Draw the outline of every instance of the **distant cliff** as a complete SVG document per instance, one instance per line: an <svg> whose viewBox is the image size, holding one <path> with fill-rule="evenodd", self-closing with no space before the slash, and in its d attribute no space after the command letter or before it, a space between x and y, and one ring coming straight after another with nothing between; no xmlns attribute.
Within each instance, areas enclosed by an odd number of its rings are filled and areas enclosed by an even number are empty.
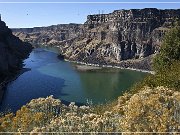
<svg viewBox="0 0 180 135"><path fill-rule="evenodd" d="M73 24L64 24L54 25L46 27L41 27L27 28L11 29L13 30L13 34L17 36L21 39L28 42L35 44L40 44L53 45L58 43L62 41L71 39L76 38L78 37L80 33L83 33L83 25L79 24L75 24L71 23Z"/></svg>
<svg viewBox="0 0 180 135"><path fill-rule="evenodd" d="M6 26L5 22L1 21L1 18L0 21L0 83L1 83L7 78L11 76L17 72L21 67L22 65L22 61L28 56L32 49L32 47L29 43L25 43L23 42L17 37L13 35L11 29L10 29ZM1 86L0 84L0 88L1 90Z"/></svg>
<svg viewBox="0 0 180 135"><path fill-rule="evenodd" d="M152 55L158 51L162 41L163 37L176 20L180 19L180 9L171 9L161 10L153 8L146 8L144 9L118 10L114 11L113 13L107 14L88 15L87 20L83 25L79 24L55 25L53 26L27 29L13 29L13 33L17 36L19 36L22 40L38 44L42 44L58 46L61 52L65 57L67 59L73 61L79 61L83 62L103 65L107 65L107 64L125 67L137 68L142 69L146 69L150 70L151 59Z"/></svg>

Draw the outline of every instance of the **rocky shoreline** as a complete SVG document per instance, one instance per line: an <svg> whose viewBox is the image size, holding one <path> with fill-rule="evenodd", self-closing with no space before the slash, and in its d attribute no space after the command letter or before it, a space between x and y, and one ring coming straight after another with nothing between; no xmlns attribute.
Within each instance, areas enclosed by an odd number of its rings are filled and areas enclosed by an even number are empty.
<svg viewBox="0 0 180 135"><path fill-rule="evenodd" d="M128 67L126 68L119 66L106 65L94 64L87 63L78 61L72 61L65 59L63 60L73 63L80 64L81 66L82 67L78 69L77 67L77 69L82 71L87 70L95 70L105 68L111 68L124 69L136 71L141 72L152 74L155 74L155 72L150 70L145 70L141 69L133 68Z"/></svg>

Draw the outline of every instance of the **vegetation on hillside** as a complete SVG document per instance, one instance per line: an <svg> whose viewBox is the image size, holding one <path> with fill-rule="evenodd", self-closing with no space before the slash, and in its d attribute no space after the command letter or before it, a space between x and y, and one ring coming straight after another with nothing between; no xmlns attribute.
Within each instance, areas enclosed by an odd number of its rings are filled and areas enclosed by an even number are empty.
<svg viewBox="0 0 180 135"><path fill-rule="evenodd" d="M119 106L117 106L117 109L124 113L120 121L120 125L119 125L124 132L176 132L180 130L180 107L179 103L180 99L180 92L175 91L169 88L162 87L152 88L148 87L144 87L136 94L125 96L119 97ZM126 98L125 100L123 99Z"/></svg>
<svg viewBox="0 0 180 135"><path fill-rule="evenodd" d="M27 131L32 133L39 132L123 132L180 132L180 60L180 27L176 25L176 27L169 31L165 37L164 41L161 48L160 53L155 56L153 64L154 64L155 75L150 75L145 79L134 87L130 92L124 93L124 96L119 97L118 101L107 105L97 106L93 107L85 106L81 106L79 107L72 103L68 106L62 104L60 100L54 99L51 97L35 99L31 100L31 102L24 106L14 114L12 113L5 114L0 117L0 132L23 132Z"/></svg>
<svg viewBox="0 0 180 135"><path fill-rule="evenodd" d="M70 106L63 105L59 99L53 99L51 95L50 97L31 100L31 102L24 106L19 110L16 113L16 115L11 114L13 113L8 114L1 118L0 119L0 131L3 132L100 132L105 131L109 132L114 131L118 131L118 127L119 128L116 124L117 124L119 120L119 116L111 112L106 112L102 115L94 113L93 109L88 106L79 106L81 107L76 106L73 102L68 105Z"/></svg>
<svg viewBox="0 0 180 135"><path fill-rule="evenodd" d="M0 132L29 132L33 133L40 132L123 132L164 132L174 132L180 130L179 124L180 126L180 108L179 104L180 98L180 92L175 91L171 89L163 87L158 87L153 89L148 87L143 87L139 93L135 94L126 94L118 98L118 103L111 108L111 110L105 111L100 114L96 113L93 107L85 106L78 107L73 102L68 106L62 104L59 99L54 99L51 97L35 99L17 111L15 115L12 113L7 114L0 118Z"/></svg>

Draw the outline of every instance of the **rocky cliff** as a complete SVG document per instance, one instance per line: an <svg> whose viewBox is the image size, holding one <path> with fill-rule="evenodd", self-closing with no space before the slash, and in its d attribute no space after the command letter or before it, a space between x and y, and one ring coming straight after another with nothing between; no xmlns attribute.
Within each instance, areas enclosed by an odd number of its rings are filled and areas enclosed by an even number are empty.
<svg viewBox="0 0 180 135"><path fill-rule="evenodd" d="M29 43L25 43L23 42L17 37L13 35L11 29L10 29L6 26L5 22L1 21L1 18L0 21L0 83L1 83L7 78L11 76L17 71L21 68L22 64L22 61L28 56L32 49L32 47ZM1 86L0 84L0 88L1 90Z"/></svg>
<svg viewBox="0 0 180 135"><path fill-rule="evenodd" d="M168 30L173 25L176 20L180 19L180 9L171 9L161 10L153 8L147 8L143 9L117 10L109 14L88 15L87 20L83 25L79 24L59 25L47 27L27 29L13 29L15 35L20 37L22 40L31 42L39 44L54 45L59 47L61 52L65 57L67 59L73 61L79 61L89 63L104 65L110 64L119 66L143 69L150 69L150 63L152 55L158 51L162 41L163 37Z"/></svg>
<svg viewBox="0 0 180 135"><path fill-rule="evenodd" d="M72 24L64 24L54 25L46 27L42 27L26 28L12 29L15 36L17 36L24 41L31 42L29 43L36 44L55 45L60 42L62 41L71 39L76 38L78 37L80 33L83 33L83 25L79 24L75 24L71 23Z"/></svg>

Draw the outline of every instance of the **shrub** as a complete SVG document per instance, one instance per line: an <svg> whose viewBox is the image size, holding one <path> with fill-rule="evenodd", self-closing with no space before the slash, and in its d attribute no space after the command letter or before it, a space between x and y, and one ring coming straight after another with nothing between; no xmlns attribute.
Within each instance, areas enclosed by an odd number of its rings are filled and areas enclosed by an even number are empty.
<svg viewBox="0 0 180 135"><path fill-rule="evenodd" d="M163 70L164 72L164 68L168 68L168 66L170 66L173 62L178 61L180 60L180 26L176 26L170 30L165 36L162 44L161 47L159 54L157 54L153 61L153 66L155 71L157 72L161 72Z"/></svg>
<svg viewBox="0 0 180 135"><path fill-rule="evenodd" d="M180 112L179 113L180 108L179 104L180 98L180 92L175 91L172 89L167 88L160 86L162 87L151 88L147 87L141 88L141 89L138 93L134 94L130 97L124 96L119 97L118 102L119 100L119 105L124 112L124 114L121 120L120 121L120 125L121 131L128 132L178 132L180 128L179 126L180 120L180 116L179 118Z"/></svg>

